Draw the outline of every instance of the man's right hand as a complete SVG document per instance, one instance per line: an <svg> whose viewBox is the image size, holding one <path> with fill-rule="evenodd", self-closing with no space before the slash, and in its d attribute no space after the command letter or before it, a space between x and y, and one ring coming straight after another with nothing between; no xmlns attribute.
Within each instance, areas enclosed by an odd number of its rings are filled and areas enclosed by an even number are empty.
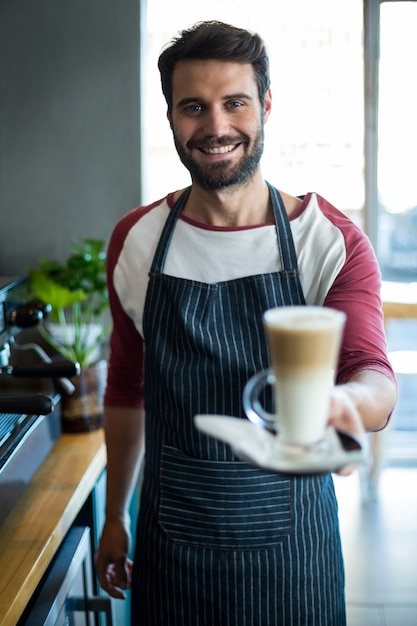
<svg viewBox="0 0 417 626"><path fill-rule="evenodd" d="M99 581L102 587L111 597L119 599L125 599L127 595L122 591L130 588L133 563L128 557L130 545L130 533L127 526L121 520L113 521L106 521L100 541L95 557L95 565Z"/></svg>

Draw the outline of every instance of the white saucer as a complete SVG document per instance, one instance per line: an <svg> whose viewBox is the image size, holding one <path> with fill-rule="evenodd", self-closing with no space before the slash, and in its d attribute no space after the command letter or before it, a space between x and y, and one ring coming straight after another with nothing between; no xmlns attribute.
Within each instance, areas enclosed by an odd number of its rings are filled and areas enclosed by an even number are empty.
<svg viewBox="0 0 417 626"><path fill-rule="evenodd" d="M221 415L196 415L194 420L198 430L215 437L230 445L234 454L240 459L254 465L273 471L295 474L310 474L336 471L346 466L357 465L364 462L367 458L364 441L355 438L350 435L337 431L331 425L327 428L323 440L311 446L299 446L281 443L278 436L254 424L247 419Z"/></svg>

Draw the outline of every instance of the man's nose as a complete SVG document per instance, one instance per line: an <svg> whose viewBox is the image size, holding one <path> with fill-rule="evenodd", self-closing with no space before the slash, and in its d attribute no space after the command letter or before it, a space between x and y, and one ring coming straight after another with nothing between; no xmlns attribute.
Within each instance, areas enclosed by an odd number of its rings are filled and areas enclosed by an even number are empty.
<svg viewBox="0 0 417 626"><path fill-rule="evenodd" d="M226 113L222 107L212 107L206 111L204 118L204 130L206 135L217 137L228 134L229 124L228 117Z"/></svg>

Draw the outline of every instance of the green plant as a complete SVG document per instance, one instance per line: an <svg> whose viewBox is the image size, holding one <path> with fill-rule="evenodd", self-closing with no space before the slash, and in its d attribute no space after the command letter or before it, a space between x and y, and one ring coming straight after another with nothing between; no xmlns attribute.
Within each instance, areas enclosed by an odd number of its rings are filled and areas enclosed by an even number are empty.
<svg viewBox="0 0 417 626"><path fill-rule="evenodd" d="M52 306L49 320L56 323L60 326L64 340L61 342L56 340L46 325L39 325L39 332L62 357L78 362L82 368L90 364L94 354L110 331L110 324L105 322L105 314L108 308L108 300L106 276L106 262L105 241L90 239L82 239L69 245L71 253L64 263L43 258L39 262L39 268L29 270L28 275L32 296ZM100 324L100 333L91 341L91 328L93 324Z"/></svg>

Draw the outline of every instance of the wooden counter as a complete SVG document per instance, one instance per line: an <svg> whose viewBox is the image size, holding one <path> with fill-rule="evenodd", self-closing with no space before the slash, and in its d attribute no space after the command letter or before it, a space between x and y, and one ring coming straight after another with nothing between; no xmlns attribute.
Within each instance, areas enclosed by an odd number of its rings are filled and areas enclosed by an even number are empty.
<svg viewBox="0 0 417 626"><path fill-rule="evenodd" d="M89 433L81 434L62 435L35 474L11 513L0 528L0 626L15 626L55 554L81 508L88 497L106 465L106 455L103 429Z"/></svg>

